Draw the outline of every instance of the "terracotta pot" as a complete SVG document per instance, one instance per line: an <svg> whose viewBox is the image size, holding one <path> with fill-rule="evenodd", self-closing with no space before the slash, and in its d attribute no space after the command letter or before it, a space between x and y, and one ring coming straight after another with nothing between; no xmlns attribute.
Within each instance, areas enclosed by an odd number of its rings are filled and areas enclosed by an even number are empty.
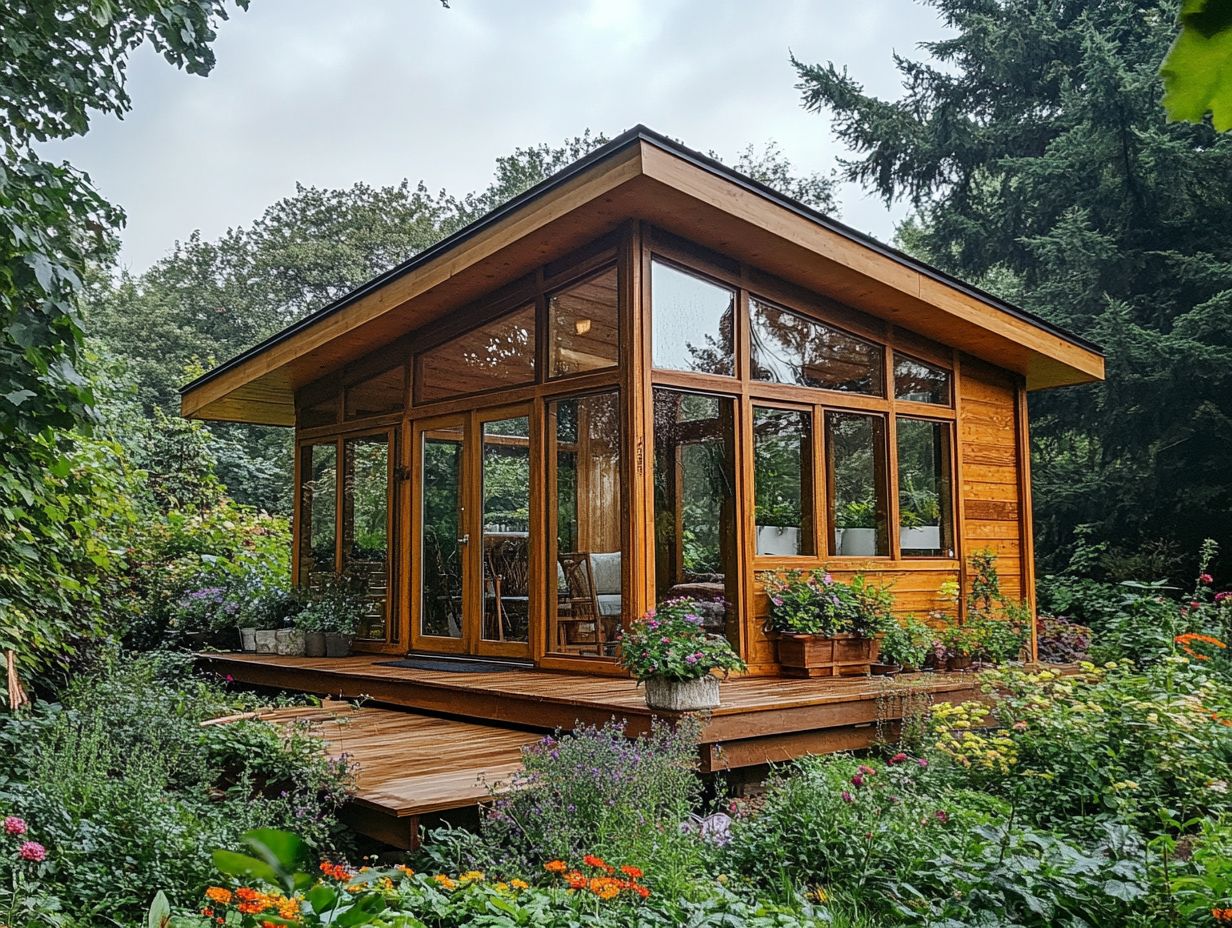
<svg viewBox="0 0 1232 928"><path fill-rule="evenodd" d="M325 656L333 658L346 657L350 652L354 635L346 635L331 633L324 634L325 644Z"/></svg>
<svg viewBox="0 0 1232 928"><path fill-rule="evenodd" d="M256 628L239 628L241 650L251 652L256 650Z"/></svg>
<svg viewBox="0 0 1232 928"><path fill-rule="evenodd" d="M803 677L850 676L868 675L879 654L880 642L879 638L867 638L850 633L844 633L830 637L791 633L778 633L776 637L778 660L785 675Z"/></svg>
<svg viewBox="0 0 1232 928"><path fill-rule="evenodd" d="M305 632L298 628L277 629L276 636L276 652L283 656L305 656Z"/></svg>
<svg viewBox="0 0 1232 928"><path fill-rule="evenodd" d="M305 633L305 655L311 657L322 657L326 655L326 638L323 632L310 631Z"/></svg>
<svg viewBox="0 0 1232 928"><path fill-rule="evenodd" d="M711 674L694 680L681 681L658 678L650 678L644 681L646 703L651 708L675 711L696 711L714 708L720 706L719 679Z"/></svg>
<svg viewBox="0 0 1232 928"><path fill-rule="evenodd" d="M255 650L258 653L264 653L271 654L276 653L277 647L277 634L276 630L270 629L257 629L254 634Z"/></svg>

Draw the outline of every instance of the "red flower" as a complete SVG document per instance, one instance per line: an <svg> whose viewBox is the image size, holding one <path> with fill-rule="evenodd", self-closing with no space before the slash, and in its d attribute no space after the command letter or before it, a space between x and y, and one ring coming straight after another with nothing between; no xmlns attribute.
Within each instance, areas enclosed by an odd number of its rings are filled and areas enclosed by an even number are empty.
<svg viewBox="0 0 1232 928"><path fill-rule="evenodd" d="M635 880L642 877L644 874L641 869L630 865L624 865L620 867L621 872Z"/></svg>
<svg viewBox="0 0 1232 928"><path fill-rule="evenodd" d="M1210 585L1213 581L1213 577L1208 573L1203 573L1198 577L1199 581L1203 584Z"/></svg>
<svg viewBox="0 0 1232 928"><path fill-rule="evenodd" d="M904 761L908 760L908 754L900 752L892 756L887 763L892 765L904 762Z"/></svg>
<svg viewBox="0 0 1232 928"><path fill-rule="evenodd" d="M864 783L864 776L862 773L858 773L853 775L851 779L852 784L857 787L861 787Z"/></svg>
<svg viewBox="0 0 1232 928"><path fill-rule="evenodd" d="M22 819L15 816L9 816L4 819L4 830L6 834L14 836L24 835L27 831L27 823Z"/></svg>
<svg viewBox="0 0 1232 928"><path fill-rule="evenodd" d="M41 862L45 860L47 855L45 847L37 842L31 841L26 841L21 844L18 851L19 857L23 860L31 862Z"/></svg>

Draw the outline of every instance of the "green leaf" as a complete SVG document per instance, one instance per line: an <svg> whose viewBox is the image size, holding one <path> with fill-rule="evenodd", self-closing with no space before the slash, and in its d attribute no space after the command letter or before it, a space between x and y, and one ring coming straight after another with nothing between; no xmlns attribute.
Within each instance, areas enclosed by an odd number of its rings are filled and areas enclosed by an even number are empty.
<svg viewBox="0 0 1232 928"><path fill-rule="evenodd" d="M1184 0L1180 15L1181 29L1160 70L1165 89L1163 104L1170 120L1198 123L1210 112L1215 130L1222 131L1232 130L1232 0Z"/></svg>
<svg viewBox="0 0 1232 928"><path fill-rule="evenodd" d="M147 928L167 928L170 922L171 911L169 902L164 892L160 890L156 894L150 905L147 920Z"/></svg>
<svg viewBox="0 0 1232 928"><path fill-rule="evenodd" d="M304 845L302 840L293 833L274 829L258 829L246 833L240 840L271 866L289 872L294 870L304 857Z"/></svg>
<svg viewBox="0 0 1232 928"><path fill-rule="evenodd" d="M279 873L270 865L253 857L233 851L223 850L217 850L212 855L213 863L218 870L225 875L244 878L254 878L275 885L279 884Z"/></svg>
<svg viewBox="0 0 1232 928"><path fill-rule="evenodd" d="M319 884L306 893L306 898L314 913L320 914L334 905L337 898L337 892L330 886L326 884Z"/></svg>

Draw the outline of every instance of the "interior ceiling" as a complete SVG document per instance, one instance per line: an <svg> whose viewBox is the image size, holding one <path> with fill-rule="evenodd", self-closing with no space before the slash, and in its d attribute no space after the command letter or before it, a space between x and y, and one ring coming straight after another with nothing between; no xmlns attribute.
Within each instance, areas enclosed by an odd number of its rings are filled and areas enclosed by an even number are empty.
<svg viewBox="0 0 1232 928"><path fill-rule="evenodd" d="M1102 377L1102 357L887 257L746 191L724 198L724 188L736 185L656 151L644 145L633 171L619 157L593 166L558 197L578 201L548 217L534 216L533 199L491 229L476 233L477 244L464 241L405 275L395 277L351 303L186 388L183 398L184 414L200 418L288 425L294 424L294 392L307 384L339 372L374 349L428 326L477 300L637 218L785 280L1025 376L1031 389L1086 382ZM680 183L681 170L700 174L695 185ZM584 175L602 170L589 197ZM750 205L780 221L750 215ZM483 248L487 253L468 263L468 253Z"/></svg>

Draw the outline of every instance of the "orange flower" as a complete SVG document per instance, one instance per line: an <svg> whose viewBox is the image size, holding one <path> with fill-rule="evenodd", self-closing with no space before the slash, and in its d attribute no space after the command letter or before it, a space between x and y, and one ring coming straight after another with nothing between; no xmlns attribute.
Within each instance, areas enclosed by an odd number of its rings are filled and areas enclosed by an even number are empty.
<svg viewBox="0 0 1232 928"><path fill-rule="evenodd" d="M449 890L456 888L457 884L453 879L443 874L439 874L433 877L433 880L444 889Z"/></svg>
<svg viewBox="0 0 1232 928"><path fill-rule="evenodd" d="M241 887L235 891L235 895L242 901L252 901L256 899L259 894L256 890L248 887Z"/></svg>
<svg viewBox="0 0 1232 928"><path fill-rule="evenodd" d="M416 872L411 868L403 864L397 864L394 869L400 872L407 877L412 877Z"/></svg>
<svg viewBox="0 0 1232 928"><path fill-rule="evenodd" d="M620 867L621 872L635 880L642 877L644 874L641 869L630 865L624 865Z"/></svg>
<svg viewBox="0 0 1232 928"><path fill-rule="evenodd" d="M1232 908L1212 908L1211 913L1213 919L1222 924L1232 924Z"/></svg>
<svg viewBox="0 0 1232 928"><path fill-rule="evenodd" d="M213 902L224 905L229 904L233 898L233 894L230 890L223 887L211 886L205 892L206 898Z"/></svg>
<svg viewBox="0 0 1232 928"><path fill-rule="evenodd" d="M578 871L574 870L565 874L564 879L571 889L582 889L586 887L587 883L587 879Z"/></svg>
<svg viewBox="0 0 1232 928"><path fill-rule="evenodd" d="M524 890L529 888L529 884L523 880L515 878L510 881L509 885L515 890Z"/></svg>
<svg viewBox="0 0 1232 928"><path fill-rule="evenodd" d="M242 914L255 914L264 910L265 906L261 903L257 901L247 901L239 904L238 911Z"/></svg>
<svg viewBox="0 0 1232 928"><path fill-rule="evenodd" d="M1198 642L1210 645L1221 650L1226 649L1228 644L1215 637L1197 633L1188 633L1177 636L1174 640L1187 654L1199 661L1209 661L1209 656L1192 649L1191 644Z"/></svg>
<svg viewBox="0 0 1232 928"><path fill-rule="evenodd" d="M338 881L344 881L348 880L352 877L352 873L342 866L323 860L320 864L320 869L325 876Z"/></svg>
<svg viewBox="0 0 1232 928"><path fill-rule="evenodd" d="M650 895L650 891L646 886L637 885L633 887L640 898L645 899Z"/></svg>
<svg viewBox="0 0 1232 928"><path fill-rule="evenodd" d="M584 856L583 861L587 866L604 869L608 866L604 860L597 856L588 854Z"/></svg>
<svg viewBox="0 0 1232 928"><path fill-rule="evenodd" d="M544 869L548 872L553 873L564 873L568 868L566 863L561 860L553 860L548 862L544 865Z"/></svg>

